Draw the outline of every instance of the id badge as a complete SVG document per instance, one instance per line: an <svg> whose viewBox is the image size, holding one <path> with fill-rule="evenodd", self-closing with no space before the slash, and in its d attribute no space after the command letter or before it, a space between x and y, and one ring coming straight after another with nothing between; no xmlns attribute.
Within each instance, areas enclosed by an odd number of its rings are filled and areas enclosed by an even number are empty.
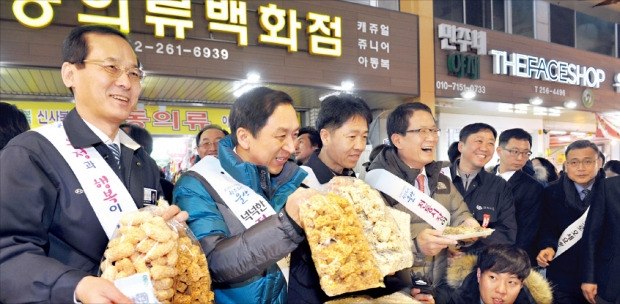
<svg viewBox="0 0 620 304"><path fill-rule="evenodd" d="M143 204L146 205L156 205L157 203L157 191L156 189L144 188Z"/></svg>

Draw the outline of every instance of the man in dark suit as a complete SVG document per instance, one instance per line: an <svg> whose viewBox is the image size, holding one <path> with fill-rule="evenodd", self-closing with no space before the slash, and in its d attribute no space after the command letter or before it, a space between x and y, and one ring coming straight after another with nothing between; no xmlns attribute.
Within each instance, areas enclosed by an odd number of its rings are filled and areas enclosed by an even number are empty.
<svg viewBox="0 0 620 304"><path fill-rule="evenodd" d="M535 247L535 242L541 222L541 213L540 209L542 202L542 194L543 186L532 177L522 170L526 163L532 153L531 150L532 138L530 134L524 130L519 128L506 130L499 135L499 144L496 149L500 162L496 169L496 174L505 179L512 188L515 208L515 215L517 223L517 233L515 245L520 248L524 249L528 254L533 263L538 252Z"/></svg>
<svg viewBox="0 0 620 304"><path fill-rule="evenodd" d="M620 228L620 204L618 200L620 196L620 177L605 178L601 191L602 197L598 198L591 206L586 222L583 244L585 244L584 261L581 289L586 299L591 303L620 303L620 290L617 286L620 275Z"/></svg>
<svg viewBox="0 0 620 304"><path fill-rule="evenodd" d="M103 253L121 215L151 203L150 194L161 192L157 165L136 142L119 129L119 125L126 120L137 103L141 90L141 81L144 76L132 45L125 35L116 29L105 26L94 25L75 28L64 42L61 73L64 84L74 94L75 106L62 121L20 134L7 145L0 155L0 266L0 303L128 303L132 301L111 282L97 276ZM188 215L172 205L164 216L168 219L176 215L178 220L184 221Z"/></svg>
<svg viewBox="0 0 620 304"><path fill-rule="evenodd" d="M580 289L582 280L585 244L583 238L583 228L587 223L587 212L593 212L588 208L598 202L601 191L601 181L605 179L604 171L598 166L598 147L593 143L587 140L579 140L570 144L566 150L565 173L556 181L543 190L543 201L542 214L544 219L541 223L539 243L538 247L540 251L537 257L537 265L547 268L547 278L554 286L554 302L559 303L588 303ZM612 285L615 280L610 277Z"/></svg>

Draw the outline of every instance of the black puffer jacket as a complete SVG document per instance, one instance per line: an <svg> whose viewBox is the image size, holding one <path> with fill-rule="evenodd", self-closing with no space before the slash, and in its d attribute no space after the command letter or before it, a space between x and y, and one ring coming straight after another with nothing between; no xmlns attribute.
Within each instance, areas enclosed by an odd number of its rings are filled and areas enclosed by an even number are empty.
<svg viewBox="0 0 620 304"><path fill-rule="evenodd" d="M471 254L457 260L448 268L447 277L448 284L451 288L455 289L449 303L458 304L463 304L480 303L480 294L475 265L478 257ZM553 302L552 290L549 283L537 272L531 271L528 277L525 278L523 286L515 302L515 303L542 304L547 304Z"/></svg>

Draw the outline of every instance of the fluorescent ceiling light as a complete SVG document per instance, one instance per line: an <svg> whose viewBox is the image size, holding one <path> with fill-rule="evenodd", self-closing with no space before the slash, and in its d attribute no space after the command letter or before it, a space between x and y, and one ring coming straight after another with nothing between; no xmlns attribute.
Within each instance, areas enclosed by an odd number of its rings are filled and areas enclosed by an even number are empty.
<svg viewBox="0 0 620 304"><path fill-rule="evenodd" d="M535 98L530 98L529 101L530 104L533 105L537 106L542 104L543 102L543 100L539 97L533 97Z"/></svg>
<svg viewBox="0 0 620 304"><path fill-rule="evenodd" d="M577 107L577 103L575 101L571 100L567 101L566 101L563 103L564 107L568 108L569 109L573 109Z"/></svg>
<svg viewBox="0 0 620 304"><path fill-rule="evenodd" d="M341 90L344 91L351 91L354 87L355 85L353 81L352 81L346 80L348 81L342 81L341 84Z"/></svg>
<svg viewBox="0 0 620 304"><path fill-rule="evenodd" d="M240 97L240 96L254 88L258 87L258 85L250 84L244 84L238 89L233 92L233 95L236 97Z"/></svg>
<svg viewBox="0 0 620 304"><path fill-rule="evenodd" d="M253 72L251 72L247 74L247 81L251 83L255 83L259 82L260 78L261 78L259 73Z"/></svg>
<svg viewBox="0 0 620 304"><path fill-rule="evenodd" d="M550 130L548 133L552 135L564 135L568 133L566 131L558 130Z"/></svg>
<svg viewBox="0 0 620 304"><path fill-rule="evenodd" d="M460 94L463 99L470 100L476 97L476 92L475 92L471 90L464 90L464 91L460 93Z"/></svg>
<svg viewBox="0 0 620 304"><path fill-rule="evenodd" d="M570 135L577 136L584 136L587 134L584 132L576 131L572 131L571 130Z"/></svg>

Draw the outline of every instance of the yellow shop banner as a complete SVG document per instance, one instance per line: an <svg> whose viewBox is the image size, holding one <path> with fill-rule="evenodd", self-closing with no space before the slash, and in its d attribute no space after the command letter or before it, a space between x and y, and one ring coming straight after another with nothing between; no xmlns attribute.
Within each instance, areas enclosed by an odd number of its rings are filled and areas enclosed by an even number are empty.
<svg viewBox="0 0 620 304"><path fill-rule="evenodd" d="M187 107L146 105L138 104L137 108L132 111L126 122L138 125L145 128L153 135L195 135L199 130L208 125L215 124L229 130L228 123L229 109L210 108L202 107ZM6 101L9 103L14 104L25 113L32 129L34 128L58 121L62 121L69 111L73 109L75 105L72 103L60 102L50 102Z"/></svg>

